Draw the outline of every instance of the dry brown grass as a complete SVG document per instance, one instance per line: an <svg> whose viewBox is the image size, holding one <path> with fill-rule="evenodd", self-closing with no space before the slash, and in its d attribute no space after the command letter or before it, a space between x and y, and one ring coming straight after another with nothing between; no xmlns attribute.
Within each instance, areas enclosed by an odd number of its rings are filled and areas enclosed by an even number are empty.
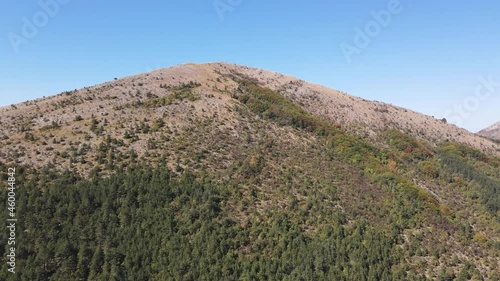
<svg viewBox="0 0 500 281"><path fill-rule="evenodd" d="M19 104L0 108L1 141L0 158L4 161L14 161L33 165L40 167L52 162L58 165L67 165L67 160L57 156L56 152L62 153L72 146L81 147L85 142L94 148L102 142L102 137L96 136L90 129L90 122L93 117L104 130L103 135L122 140L126 131L141 123L149 123L160 118L164 120L167 128L176 136L176 132L181 132L192 125L194 119L203 122L210 120L215 121L217 128L238 136L242 132L239 128L249 125L238 118L233 109L239 103L231 98L231 93L237 88L237 83L229 78L229 74L242 74L258 81L261 85L278 91L312 114L336 124L353 133L377 141L380 132L388 128L396 128L419 138L435 143L447 140L461 142L488 153L500 155L500 146L489 140L431 117L413 111L379 102L369 101L317 85L305 82L297 78L255 68L223 63L187 64L128 77L46 98L29 101ZM165 97L173 93L163 86L175 87L191 81L199 82L201 86L193 90L200 97L197 101L179 100L167 106L155 108L136 106L154 97ZM131 143L125 140L126 146L123 150L134 149L140 156L147 152L147 141L151 138L160 138L163 133L158 132L140 136L138 141ZM91 166L78 164L76 168L86 170ZM91 161L93 155L89 155L87 161ZM54 124L58 124L57 128L50 128ZM77 116L83 120L76 121Z"/></svg>

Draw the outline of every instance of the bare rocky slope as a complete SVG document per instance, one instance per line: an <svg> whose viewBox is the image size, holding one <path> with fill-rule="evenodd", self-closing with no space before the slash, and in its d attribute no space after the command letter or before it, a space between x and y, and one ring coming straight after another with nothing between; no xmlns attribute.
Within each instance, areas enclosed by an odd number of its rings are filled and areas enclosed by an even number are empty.
<svg viewBox="0 0 500 281"><path fill-rule="evenodd" d="M434 143L448 140L463 143L485 152L500 155L499 144L432 117L399 107L380 102L366 100L304 81L293 77L256 68L224 63L209 63L207 64L186 64L119 79L113 81L15 105L0 108L1 139L11 139L11 145L1 146L0 151L2 158L14 158L21 163L30 163L41 167L51 161L61 161L51 151L60 151L72 141L81 141L88 137L87 133L92 116L112 128L111 134L116 137L124 134L134 122L147 116L149 119L162 117L169 126L181 128L190 125L189 119L211 116L229 121L223 126L238 135L237 123L231 108L236 102L230 97L237 87L237 83L227 77L236 73L244 75L271 89L275 90L299 105L309 113L342 127L349 132L378 141L379 133L390 128L395 128L418 138ZM195 89L196 99L193 103L180 100L167 108L156 108L151 111L134 106L151 99L166 97L171 93L170 88L194 81L201 85ZM40 141L45 147L27 145L26 141L30 139L31 132L40 130L51 138L50 142ZM147 138L132 145L139 153L143 153ZM63 128L53 133L48 130L52 125ZM58 138L65 141L58 142Z"/></svg>
<svg viewBox="0 0 500 281"><path fill-rule="evenodd" d="M500 122L497 122L491 126L482 130L478 132L478 134L491 139L498 140L500 141Z"/></svg>

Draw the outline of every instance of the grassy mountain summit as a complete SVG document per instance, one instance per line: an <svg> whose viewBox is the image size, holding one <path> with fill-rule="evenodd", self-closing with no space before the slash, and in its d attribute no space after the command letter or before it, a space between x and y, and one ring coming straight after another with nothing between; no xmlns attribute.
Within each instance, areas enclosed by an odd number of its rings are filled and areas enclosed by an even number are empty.
<svg viewBox="0 0 500 281"><path fill-rule="evenodd" d="M232 64L211 63L201 65L187 64L115 80L110 82L0 109L1 133L0 162L3 171L15 166L18 171L18 212L24 223L19 233L19 280L220 280L470 280L498 280L500 239L500 146L496 143L431 117L384 103L365 100L281 74Z"/></svg>

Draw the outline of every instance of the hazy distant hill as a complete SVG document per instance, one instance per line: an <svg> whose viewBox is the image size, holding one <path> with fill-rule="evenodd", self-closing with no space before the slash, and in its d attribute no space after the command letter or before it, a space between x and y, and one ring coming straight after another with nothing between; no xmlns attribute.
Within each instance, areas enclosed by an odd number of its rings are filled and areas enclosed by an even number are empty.
<svg viewBox="0 0 500 281"><path fill-rule="evenodd" d="M479 132L477 133L479 134L492 139L499 140L500 140L500 122L497 122L491 126L482 130Z"/></svg>
<svg viewBox="0 0 500 281"><path fill-rule="evenodd" d="M17 167L17 210L23 222L18 231L20 278L31 280L381 280L471 279L498 280L500 239L500 146L494 142L429 116L381 102L369 101L278 73L233 64L211 63L207 64L187 64L128 77L54 96L0 108L0 168ZM0 280L7 271L5 262L0 274ZM7 232L0 232L0 239L5 242ZM6 219L7 212L0 212L0 219ZM7 177L2 177L2 184L6 187Z"/></svg>

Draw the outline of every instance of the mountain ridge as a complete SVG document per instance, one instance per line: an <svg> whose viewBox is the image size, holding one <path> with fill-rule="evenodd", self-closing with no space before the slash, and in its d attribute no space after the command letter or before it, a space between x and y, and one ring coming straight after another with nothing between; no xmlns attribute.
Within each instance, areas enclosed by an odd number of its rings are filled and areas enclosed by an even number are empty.
<svg viewBox="0 0 500 281"><path fill-rule="evenodd" d="M499 141L500 141L500 121L478 132L477 134L481 135L485 137Z"/></svg>
<svg viewBox="0 0 500 281"><path fill-rule="evenodd" d="M226 75L236 71L249 77L289 98L314 115L342 126L350 132L359 135L365 135L374 139L377 137L377 132L391 128L402 130L416 137L430 141L434 143L449 140L466 144L485 152L500 155L500 149L498 144L475 135L465 130L411 110L375 101L369 101L318 85L306 82L300 79L285 75L260 69L222 63L195 64L190 63L127 77L74 91L65 92L59 95L0 108L0 113L4 119L14 118L10 115L31 115L31 121L24 118L23 122L31 124L36 128L49 126L54 122L71 122L74 117L62 112L62 107L49 113L43 119L35 118L34 114L40 106L35 104L40 103L45 107L54 107L56 103L67 104L74 107L75 101L67 101L76 96L93 105L79 114L88 119L88 114L99 114L99 107L118 107L123 104L131 101L134 97L127 97L125 92L131 92L142 91L143 99L147 99L144 92L160 96L167 94L158 86L162 84L173 86L191 81L197 81L202 83L202 91L206 93L215 89L225 103L229 97L224 95L235 89L236 83L229 81L227 85L216 80L223 77L216 72ZM17 113L14 107L24 109L22 114ZM100 102L89 96L90 91ZM81 105L82 101L76 102ZM25 114L26 110L31 113Z"/></svg>
<svg viewBox="0 0 500 281"><path fill-rule="evenodd" d="M97 266L102 255L106 256L107 267L92 266L92 278L107 280L112 272L128 273L139 279L155 277L162 281L172 272L183 272L195 280L207 275L220 280L222 270L229 280L240 274L271 280L298 280L299 276L326 280L342 275L345 280L361 280L369 274L376 280L419 280L470 276L493 278L498 267L500 199L496 191L500 182L498 144L428 116L379 102L371 102L279 73L232 64L213 63L182 65L127 77L42 99L0 109L0 166L19 168L19 209L28 225L19 238L34 244L49 243L56 253L32 258L30 266L46 276L63 276L74 271L71 264L61 265L61 255L83 260L77 253L95 253ZM138 255L134 242L144 225L153 225L163 231L148 232L152 240L141 240L145 250ZM143 266L132 272L122 264L137 266L148 252L163 271ZM312 267L282 255L294 257L298 254L311 257L322 266ZM193 259L210 267L210 271L188 266ZM334 250L333 258L329 253L327 263L314 253ZM85 231L85 237L70 227L75 219ZM52 227L52 221L65 221L61 230ZM165 261L165 252L172 252L176 258ZM226 264L244 264L226 271ZM217 241L209 240L212 231L216 231ZM158 223L157 216L164 217L168 224ZM30 258L39 252L27 248ZM203 245L211 247L208 256ZM215 248L218 259L211 258ZM36 232L28 230L48 226ZM180 253L177 241L183 245Z"/></svg>

